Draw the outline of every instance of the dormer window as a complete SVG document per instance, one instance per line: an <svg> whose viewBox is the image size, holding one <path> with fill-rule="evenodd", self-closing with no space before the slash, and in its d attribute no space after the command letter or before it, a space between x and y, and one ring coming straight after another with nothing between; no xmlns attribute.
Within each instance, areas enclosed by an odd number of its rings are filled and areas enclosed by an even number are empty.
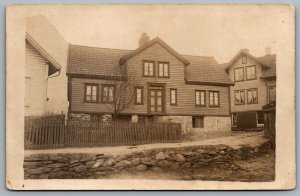
<svg viewBox="0 0 300 196"><path fill-rule="evenodd" d="M158 63L158 72L159 70L158 75L160 77L169 77L169 63Z"/></svg>
<svg viewBox="0 0 300 196"><path fill-rule="evenodd" d="M153 77L154 75L154 62L146 61L144 61L143 64L143 76L149 77Z"/></svg>

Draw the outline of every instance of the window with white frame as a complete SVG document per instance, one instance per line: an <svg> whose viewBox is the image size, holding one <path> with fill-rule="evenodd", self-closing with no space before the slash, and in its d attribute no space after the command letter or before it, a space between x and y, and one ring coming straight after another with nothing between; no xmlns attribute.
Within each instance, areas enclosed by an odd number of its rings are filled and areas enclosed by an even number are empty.
<svg viewBox="0 0 300 196"><path fill-rule="evenodd" d="M235 105L241 105L245 104L245 95L244 90L236 90L235 93Z"/></svg>
<svg viewBox="0 0 300 196"><path fill-rule="evenodd" d="M177 105L177 89L170 89L170 104L173 105Z"/></svg>
<svg viewBox="0 0 300 196"><path fill-rule="evenodd" d="M140 105L138 104L143 104L143 87L135 87L135 104Z"/></svg>
<svg viewBox="0 0 300 196"><path fill-rule="evenodd" d="M98 98L98 84L85 84L85 101L88 102L97 102Z"/></svg>
<svg viewBox="0 0 300 196"><path fill-rule="evenodd" d="M114 101L114 95L115 87L112 85L102 85L102 103L113 103Z"/></svg>
<svg viewBox="0 0 300 196"><path fill-rule="evenodd" d="M169 63L158 63L158 76L161 77L169 77Z"/></svg>
<svg viewBox="0 0 300 196"><path fill-rule="evenodd" d="M252 88L254 89L247 89L247 103L250 104L254 104L258 103L258 93L256 88Z"/></svg>
<svg viewBox="0 0 300 196"><path fill-rule="evenodd" d="M153 77L155 75L154 70L154 62L152 62L144 61L143 64L143 76L148 76Z"/></svg>
<svg viewBox="0 0 300 196"><path fill-rule="evenodd" d="M219 92L215 91L210 91L209 94L209 106L212 107L219 107Z"/></svg>
<svg viewBox="0 0 300 196"><path fill-rule="evenodd" d="M241 68L235 68L234 71L234 81L236 82L245 80L244 79L244 67L239 67Z"/></svg>
<svg viewBox="0 0 300 196"><path fill-rule="evenodd" d="M205 91L203 90L195 90L195 105L198 106L203 106L207 105L205 103Z"/></svg>
<svg viewBox="0 0 300 196"><path fill-rule="evenodd" d="M256 66L254 65L252 66L247 66L246 69L246 78L247 80L251 80L256 79Z"/></svg>

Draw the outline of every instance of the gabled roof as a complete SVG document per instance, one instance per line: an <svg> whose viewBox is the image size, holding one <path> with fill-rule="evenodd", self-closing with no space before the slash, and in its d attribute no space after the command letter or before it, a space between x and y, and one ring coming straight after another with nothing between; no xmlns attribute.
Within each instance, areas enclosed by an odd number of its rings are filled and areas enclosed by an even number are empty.
<svg viewBox="0 0 300 196"><path fill-rule="evenodd" d="M276 54L262 56L260 57L256 57L250 54L248 50L246 49L241 49L229 62L220 64L220 68L221 66L224 70L228 70L241 55L245 55L253 59L259 64L261 65L263 69L262 78L273 77L277 76L276 75Z"/></svg>
<svg viewBox="0 0 300 196"><path fill-rule="evenodd" d="M68 75L95 78L111 79L114 77L119 77L121 76L119 60L124 56L130 54L133 50L114 49L93 47L85 46L73 45L69 44L69 54L67 70ZM232 85L232 83L227 75L223 69L221 68L213 57L194 56L186 55L181 55L190 63L186 68L186 82L196 84L227 85Z"/></svg>
<svg viewBox="0 0 300 196"><path fill-rule="evenodd" d="M183 56L179 54L174 50L171 47L158 37L155 38L149 41L135 50L131 51L131 52L124 56L120 59L120 63L121 65L123 64L129 59L142 51L147 48L151 46L156 43L160 44L163 47L173 55L184 64L186 65L190 64L189 63Z"/></svg>
<svg viewBox="0 0 300 196"><path fill-rule="evenodd" d="M74 45L70 44L69 47L67 74L80 75L84 75L98 77L120 77L121 75L119 61L121 57L130 53L132 50L113 49L84 46Z"/></svg>
<svg viewBox="0 0 300 196"><path fill-rule="evenodd" d="M218 64L214 57L193 56L189 55L184 55L184 56L190 63L190 65L186 67L186 82L189 83L198 84L225 85L225 86L229 85L233 85L233 83L230 79L227 74Z"/></svg>
<svg viewBox="0 0 300 196"><path fill-rule="evenodd" d="M49 67L49 71L48 76L60 70L64 66L65 66L67 62L68 44L61 35L49 21L45 17L41 16L36 16L27 18L26 27L26 40L50 63Z"/></svg>
<svg viewBox="0 0 300 196"><path fill-rule="evenodd" d="M221 64L223 65L226 70L230 68L241 55L245 55L255 60L255 61L263 66L267 67L266 63L265 65L264 62L261 61L251 54L250 54L248 49L242 49L237 52L237 53L229 62Z"/></svg>

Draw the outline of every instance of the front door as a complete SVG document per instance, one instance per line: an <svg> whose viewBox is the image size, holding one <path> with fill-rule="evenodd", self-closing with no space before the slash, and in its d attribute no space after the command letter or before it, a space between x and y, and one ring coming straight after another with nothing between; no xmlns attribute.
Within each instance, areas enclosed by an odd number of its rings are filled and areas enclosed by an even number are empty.
<svg viewBox="0 0 300 196"><path fill-rule="evenodd" d="M149 112L152 113L163 113L163 87L161 86L149 86Z"/></svg>

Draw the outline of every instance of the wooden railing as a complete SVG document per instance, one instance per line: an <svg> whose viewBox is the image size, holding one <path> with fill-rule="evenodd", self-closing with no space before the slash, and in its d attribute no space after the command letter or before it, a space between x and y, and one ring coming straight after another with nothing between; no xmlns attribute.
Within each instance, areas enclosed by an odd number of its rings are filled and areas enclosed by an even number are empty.
<svg viewBox="0 0 300 196"><path fill-rule="evenodd" d="M178 123L143 123L121 122L107 122L95 121L73 120L67 120L65 124L64 115L60 115L55 117L33 118L29 118L25 119L25 149L46 149L66 147L83 147L106 146L137 145L141 144L175 142L179 142L181 138L181 125Z"/></svg>

